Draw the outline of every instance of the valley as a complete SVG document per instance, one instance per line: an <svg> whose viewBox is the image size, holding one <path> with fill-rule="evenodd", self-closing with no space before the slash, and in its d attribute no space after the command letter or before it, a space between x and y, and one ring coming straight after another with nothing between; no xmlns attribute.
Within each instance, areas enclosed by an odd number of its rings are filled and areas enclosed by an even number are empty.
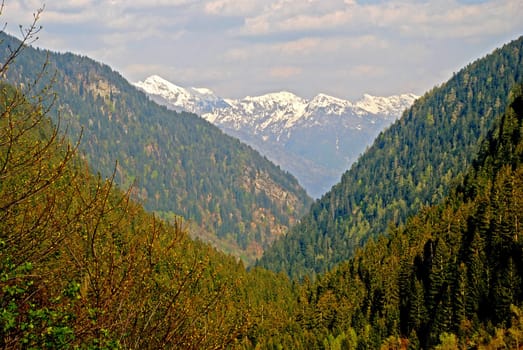
<svg viewBox="0 0 523 350"><path fill-rule="evenodd" d="M308 100L286 91L238 99L222 99L206 88L181 88L156 75L134 85L111 66L81 55L36 48L42 9L35 11L32 24L22 28L19 38L0 31L0 348L9 349L519 349L523 335L523 37L519 37L472 61L419 97L412 94L383 97L367 95L354 103L321 93ZM281 68L276 74L299 72ZM207 3L206 11L218 10Z"/></svg>

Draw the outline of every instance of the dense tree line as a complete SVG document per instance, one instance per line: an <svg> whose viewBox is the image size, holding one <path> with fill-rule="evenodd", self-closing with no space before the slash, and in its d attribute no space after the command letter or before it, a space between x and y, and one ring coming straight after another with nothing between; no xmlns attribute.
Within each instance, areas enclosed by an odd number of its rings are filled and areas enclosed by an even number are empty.
<svg viewBox="0 0 523 350"><path fill-rule="evenodd" d="M509 106L502 117L494 119L494 126L479 147L479 152L461 179L439 205L424 207L418 214L407 219L405 224L389 227L387 236L383 235L368 241L365 246L356 250L353 258L324 274L319 274L313 283L306 276L302 283L293 285L294 302L286 319L276 315L274 331L254 339L260 348L329 349L457 349L471 348L484 349L519 348L523 338L523 247L521 214L523 201L523 85L517 85L508 99Z"/></svg>
<svg viewBox="0 0 523 350"><path fill-rule="evenodd" d="M390 224L400 224L424 206L438 203L461 178L477 153L478 141L485 138L496 116L504 110L511 86L523 80L523 38L519 38L487 56L472 63L457 73L446 83L428 92L414 103L395 124L378 136L374 143L344 175L339 183L312 206L310 212L295 225L289 234L275 242L264 254L258 265L277 271L282 271L294 278L312 277L331 268L353 256L354 250L365 243L368 239L384 233Z"/></svg>
<svg viewBox="0 0 523 350"><path fill-rule="evenodd" d="M381 236L376 240L371 240L348 262L323 275L311 287L303 286L306 297L299 302L297 319L305 333L312 333L307 346L333 348L336 342L350 348L434 348L445 345L449 348L518 348L523 339L521 306L523 302L523 239L522 235L523 181L523 86L519 85L510 98L510 106L482 144L480 153L462 181L440 205L425 208L406 223L390 230L390 237Z"/></svg>

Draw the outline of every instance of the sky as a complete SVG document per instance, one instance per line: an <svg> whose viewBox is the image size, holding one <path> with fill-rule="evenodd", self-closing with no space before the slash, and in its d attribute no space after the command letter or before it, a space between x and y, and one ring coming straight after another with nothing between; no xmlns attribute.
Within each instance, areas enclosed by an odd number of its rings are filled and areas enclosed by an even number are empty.
<svg viewBox="0 0 523 350"><path fill-rule="evenodd" d="M436 1L394 0L109 0L6 0L0 20L6 23L6 31L19 37L19 25L29 25L37 9L44 7L39 23L43 27L34 45L54 51L74 53L87 56L111 66L131 82L142 80L154 73L178 85L210 88L221 97L238 98L280 91L289 91L306 98L322 93L355 101L365 93L382 96L411 92L420 95L447 80L462 67L523 34L523 0L440 0Z"/></svg>

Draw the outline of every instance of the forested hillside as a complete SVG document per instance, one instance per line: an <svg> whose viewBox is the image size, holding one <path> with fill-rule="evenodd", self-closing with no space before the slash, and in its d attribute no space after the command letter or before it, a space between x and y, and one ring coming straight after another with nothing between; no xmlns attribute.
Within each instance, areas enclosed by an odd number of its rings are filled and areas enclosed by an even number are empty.
<svg viewBox="0 0 523 350"><path fill-rule="evenodd" d="M304 283L296 317L303 332L298 337L305 340L304 348L437 349L498 349L502 348L519 349L523 341L523 223L521 214L523 209L523 85L518 85L510 96L510 106L502 118L496 119L496 126L489 134L461 184L454 188L442 204L424 209L405 224L390 230L390 237L381 236L376 240L370 240L350 261L319 277L314 284Z"/></svg>
<svg viewBox="0 0 523 350"><path fill-rule="evenodd" d="M0 347L8 349L19 348L70 348L74 345L84 348L160 348L167 346L194 348L220 346L230 343L247 324L242 313L229 305L229 298L234 298L233 280L222 274L244 269L232 259L219 254L210 247L190 241L180 225L168 226L146 213L123 193L114 189L112 181L90 175L74 153L75 149L56 132L41 106L30 105L21 92L2 83L0 90L1 119L0 130ZM223 315L227 308L227 320ZM212 270L208 261L213 261Z"/></svg>
<svg viewBox="0 0 523 350"><path fill-rule="evenodd" d="M201 349L250 348L255 334L263 335L280 320L292 314L295 299L288 278L256 269L249 274L237 259L219 252L207 244L189 239L184 222L179 218L169 225L147 212L127 194L116 188L112 179L92 175L82 159L77 154L77 148L48 117L52 114L55 96L47 86L42 90L33 85L20 90L2 82L0 86L0 347L7 349L162 349L166 348ZM4 74L10 64L0 64L0 74ZM10 57L16 57L20 51L14 46Z"/></svg>
<svg viewBox="0 0 523 350"><path fill-rule="evenodd" d="M311 281L306 275L300 284L281 274L255 267L248 272L240 261L188 236L187 228L179 216L169 224L148 213L126 193L116 188L113 177L94 176L78 152L79 143L70 142L58 114L51 118L62 105L37 68L32 82L15 87L0 81L0 347L7 349L275 349L457 349L519 349L523 339L523 235L521 214L523 207L523 84L514 84L510 92L498 99L507 101L502 113L492 114L489 128L467 167L438 205L427 206L401 224L389 226L388 234L368 239L364 247L354 250L354 257ZM25 48L15 44L0 68L2 77ZM32 26L25 39L34 34Z"/></svg>
<svg viewBox="0 0 523 350"><path fill-rule="evenodd" d="M51 116L56 123L59 114L63 125L67 126L69 135L73 140L81 137L79 149L91 168L106 178L116 169L114 181L125 189L134 184L133 198L139 199L147 209L168 220L173 220L177 214L187 218L193 234L213 243L220 248L243 258L248 262L261 255L263 249L305 213L310 203L309 197L290 174L284 172L249 147L224 134L217 128L193 114L172 112L152 102L117 73L106 66L87 58L68 53L62 54L26 47L6 73L6 80L21 88L28 87L38 74L46 61L47 69L36 85L41 88L49 83L57 98ZM19 43L16 39L1 32L0 60L4 60Z"/></svg>
<svg viewBox="0 0 523 350"><path fill-rule="evenodd" d="M523 254L521 211L523 202L523 87L518 86L511 97L510 107L489 134L461 184L454 189L441 205L425 209L402 226L391 228L390 236L368 241L352 260L321 276L313 283L291 284L287 277L257 268L247 272L241 264L204 244L189 239L179 219L173 227L156 219L114 187L112 181L90 175L83 162L74 155L74 150L45 117L46 109L29 103L19 90L3 85L0 90L1 113L0 174L0 345L5 348L192 348L291 348L295 349L380 348L517 348L523 337Z"/></svg>
<svg viewBox="0 0 523 350"><path fill-rule="evenodd" d="M449 188L461 179L477 151L479 142L491 127L495 116L504 110L510 87L523 79L523 38L519 38L459 71L446 83L432 90L416 101L412 107L404 113L403 117L387 130L379 135L375 142L343 176L340 183L313 204L311 210L289 234L274 243L271 249L265 251L259 265L278 271L283 271L295 278L314 276L353 256L354 250L370 238L385 233L388 224L403 224L407 217L420 210L423 206L437 203L448 194Z"/></svg>

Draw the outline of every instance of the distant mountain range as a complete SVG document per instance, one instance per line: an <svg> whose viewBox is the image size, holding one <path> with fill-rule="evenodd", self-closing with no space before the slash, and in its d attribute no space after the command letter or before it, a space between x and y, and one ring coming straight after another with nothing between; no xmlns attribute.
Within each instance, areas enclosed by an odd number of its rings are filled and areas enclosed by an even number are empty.
<svg viewBox="0 0 523 350"><path fill-rule="evenodd" d="M156 102L178 111L187 111L198 114L227 133L250 145L271 160L297 177L311 196L317 198L330 189L379 133L399 117L404 110L410 106L417 97L414 93L385 97L378 97L365 94L361 100L352 102L323 94L319 94L310 100L285 91L254 97L249 96L242 99L227 99L219 97L207 88L186 88L178 86L154 74L143 81L134 84Z"/></svg>

